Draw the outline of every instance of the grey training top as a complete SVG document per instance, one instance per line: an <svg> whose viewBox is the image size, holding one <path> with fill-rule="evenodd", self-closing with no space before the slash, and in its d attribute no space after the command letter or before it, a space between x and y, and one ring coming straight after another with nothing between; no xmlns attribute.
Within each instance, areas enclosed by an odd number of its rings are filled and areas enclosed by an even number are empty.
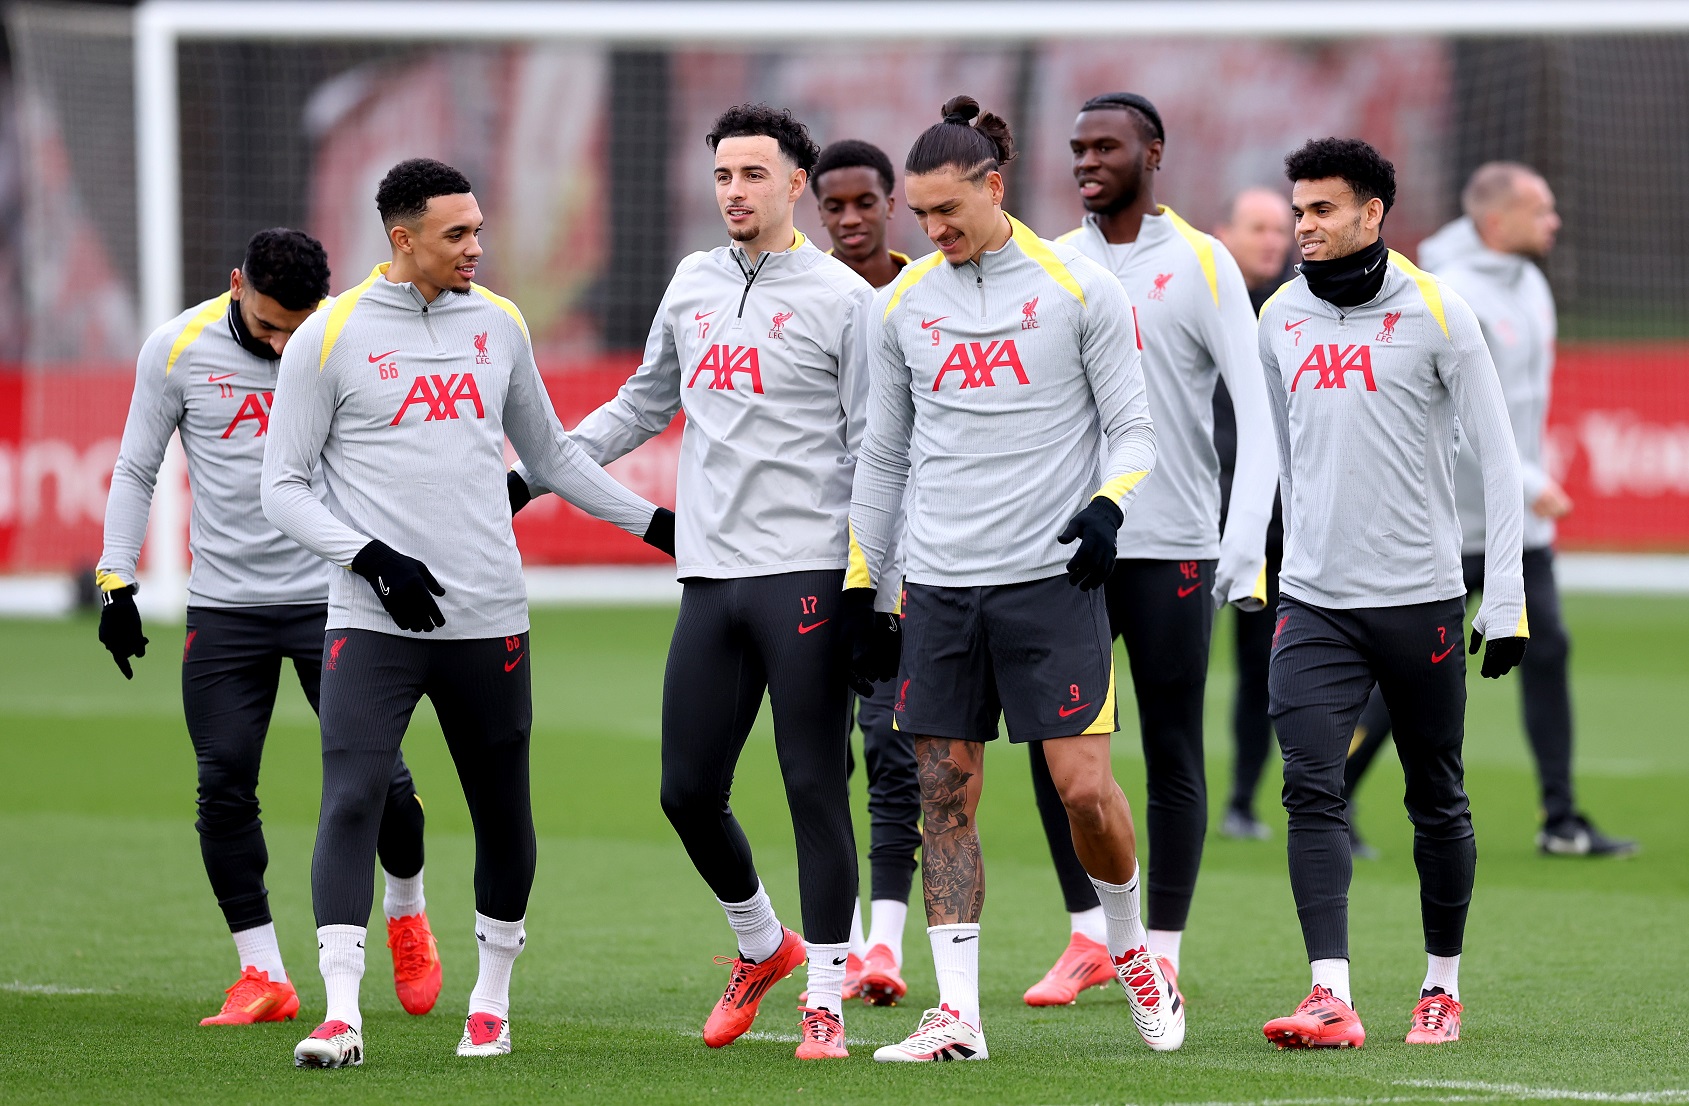
<svg viewBox="0 0 1689 1106"><path fill-rule="evenodd" d="M903 506L905 579L919 584L959 587L1020 583L1059 575L1074 549L1055 540L1070 519L1096 495L1106 495L1131 516L1132 497L1155 463L1155 436L1145 395L1129 300L1116 277L1071 247L1047 242L1011 218L1012 237L1004 246L958 267L936 252L910 265L874 301L873 398L855 484L850 521L868 569L877 574Z"/></svg>
<svg viewBox="0 0 1689 1106"><path fill-rule="evenodd" d="M246 351L235 336L229 316L231 297L226 293L188 309L153 332L138 357L135 385L106 505L104 546L98 562L98 580L105 591L136 583L136 563L144 540L156 479L172 432L181 435L192 497L189 540L192 563L188 582L189 606L228 607L325 603L328 595L328 566L267 521L260 506L260 476L278 363Z"/></svg>
<svg viewBox="0 0 1689 1106"><path fill-rule="evenodd" d="M1313 295L1301 275L1286 283L1262 309L1259 345L1279 442L1285 537L1281 592L1316 606L1343 609L1408 605L1458 597L1465 593L1453 485L1454 459L1464 431L1483 468L1492 541L1486 553L1486 589L1473 626L1488 637L1527 636L1521 568L1522 502L1518 462L1499 384L1473 312L1457 294L1392 250L1380 294L1366 305L1342 310Z"/></svg>
<svg viewBox="0 0 1689 1106"><path fill-rule="evenodd" d="M680 262L651 326L642 363L616 396L585 417L570 433L593 460L606 465L663 431L680 410L686 413L676 484L676 556L678 577L732 578L847 567L849 493L867 408L866 321L873 290L860 276L798 234L790 250L762 254L754 265L737 246L691 254ZM533 490L547 489L518 465Z"/></svg>
<svg viewBox="0 0 1689 1106"><path fill-rule="evenodd" d="M1544 464L1543 445L1555 355L1557 315L1548 280L1537 266L1522 256L1498 252L1483 245L1470 219L1461 217L1443 228L1420 245L1421 264L1458 292L1474 311L1497 371L1519 453L1524 497L1524 549L1551 547L1556 533L1555 521L1535 515L1529 508L1550 480ZM1463 535L1463 553L1474 554L1485 550L1485 524L1482 474L1472 451L1462 450L1456 465L1456 499Z"/></svg>
<svg viewBox="0 0 1689 1106"><path fill-rule="evenodd" d="M583 510L639 536L647 530L655 507L609 478L562 430L540 379L522 317L514 305L476 285L467 293L442 292L430 305L412 284L388 281L385 265L311 317L288 344L281 366L263 469L263 511L282 531L335 565L346 567L372 538L424 562L447 593L437 601L446 620L434 638L475 639L518 634L529 626L525 589L506 492L505 437L542 478ZM349 572L331 574L328 626L403 635L365 580ZM326 504L311 492L308 478L320 459L327 486Z"/></svg>

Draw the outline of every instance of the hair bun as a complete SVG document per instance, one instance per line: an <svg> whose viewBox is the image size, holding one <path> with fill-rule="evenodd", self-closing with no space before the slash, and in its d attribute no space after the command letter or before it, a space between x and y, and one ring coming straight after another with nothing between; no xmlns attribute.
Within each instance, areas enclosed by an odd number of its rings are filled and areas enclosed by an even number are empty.
<svg viewBox="0 0 1689 1106"><path fill-rule="evenodd" d="M969 125L980 114L981 108L977 100L968 95L958 95L945 102L941 109L942 122L949 124Z"/></svg>

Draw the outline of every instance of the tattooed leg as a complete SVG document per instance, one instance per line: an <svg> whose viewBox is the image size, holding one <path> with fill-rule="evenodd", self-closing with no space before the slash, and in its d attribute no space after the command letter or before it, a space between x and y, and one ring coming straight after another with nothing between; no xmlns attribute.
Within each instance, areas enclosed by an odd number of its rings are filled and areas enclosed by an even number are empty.
<svg viewBox="0 0 1689 1106"><path fill-rule="evenodd" d="M1085 735L1043 741L1042 746L1052 779L1067 811L1075 850L1087 873L1108 883L1124 884L1130 880L1137 868L1135 833L1130 807L1112 772L1109 735Z"/></svg>
<svg viewBox="0 0 1689 1106"><path fill-rule="evenodd" d="M975 817L982 792L983 743L915 736L914 740L922 792L923 828L922 871L928 925L977 923L981 915L984 893L983 866Z"/></svg>

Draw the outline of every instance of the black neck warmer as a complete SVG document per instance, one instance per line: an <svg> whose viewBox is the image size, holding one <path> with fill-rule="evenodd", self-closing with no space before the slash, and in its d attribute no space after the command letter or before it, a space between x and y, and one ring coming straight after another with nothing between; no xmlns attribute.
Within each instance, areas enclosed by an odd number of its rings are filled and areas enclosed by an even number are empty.
<svg viewBox="0 0 1689 1106"><path fill-rule="evenodd" d="M1371 245L1344 257L1322 261L1304 260L1298 269L1306 280L1310 291L1318 298L1340 308L1352 308L1368 303L1379 294L1387 268L1386 260L1387 248L1381 238Z"/></svg>
<svg viewBox="0 0 1689 1106"><path fill-rule="evenodd" d="M240 308L239 301L231 299L228 319L231 332L239 344L250 353L265 360L276 361L282 357L266 342L255 338L246 327Z"/></svg>

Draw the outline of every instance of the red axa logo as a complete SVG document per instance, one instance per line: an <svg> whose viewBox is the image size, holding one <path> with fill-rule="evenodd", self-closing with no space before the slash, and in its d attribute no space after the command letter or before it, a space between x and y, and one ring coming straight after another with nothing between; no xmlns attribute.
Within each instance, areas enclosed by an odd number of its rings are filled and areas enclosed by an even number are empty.
<svg viewBox="0 0 1689 1106"><path fill-rule="evenodd" d="M485 418L484 406L472 373L444 375L418 375L389 426L398 426L413 405L419 405L427 409L423 422L460 418L459 405L466 400L472 403L475 418Z"/></svg>
<svg viewBox="0 0 1689 1106"><path fill-rule="evenodd" d="M793 318L794 313L788 310L774 314L771 319L772 325L767 337L774 340L784 340L783 326Z"/></svg>
<svg viewBox="0 0 1689 1106"><path fill-rule="evenodd" d="M232 420L221 436L225 440L231 438L243 422L252 422L256 424L255 431L250 437L263 437L267 432L269 413L273 403L273 392L266 391L261 393L249 393L245 395Z"/></svg>
<svg viewBox="0 0 1689 1106"><path fill-rule="evenodd" d="M1174 273L1163 273L1155 275L1152 289L1147 295L1150 300L1164 300L1167 285L1173 277Z"/></svg>
<svg viewBox="0 0 1689 1106"><path fill-rule="evenodd" d="M1384 317L1381 331L1375 337L1375 341L1388 344L1393 342L1394 330L1402 315L1402 311L1388 312Z"/></svg>
<svg viewBox="0 0 1689 1106"><path fill-rule="evenodd" d="M994 371L1000 369L1011 369L1018 382L1024 385L1030 383L1019 356L1013 338L983 344L978 342L958 343L954 345L936 377L932 390L937 393L947 373L954 371L962 374L961 390L996 386Z"/></svg>
<svg viewBox="0 0 1689 1106"><path fill-rule="evenodd" d="M474 337L473 344L476 351L475 364L480 365L491 365L491 359L487 347L489 332L482 332Z"/></svg>
<svg viewBox="0 0 1689 1106"><path fill-rule="evenodd" d="M1035 314L1040 297L1034 297L1033 299L1023 304L1022 309L1023 317L1021 323L1021 330L1037 329L1039 325Z"/></svg>
<svg viewBox="0 0 1689 1106"><path fill-rule="evenodd" d="M333 640L330 644L327 657L324 666L326 670L337 670L338 660L342 649L349 638L344 636Z"/></svg>
<svg viewBox="0 0 1689 1106"><path fill-rule="evenodd" d="M693 387L700 374L709 369L713 375L707 387L711 390L736 390L733 381L734 374L743 373L748 375L754 392L761 395L764 391L761 379L758 347L752 346L738 346L723 344L711 344L688 380L687 388Z"/></svg>
<svg viewBox="0 0 1689 1106"><path fill-rule="evenodd" d="M1317 374L1313 389L1345 389L1347 373L1358 371L1362 375L1365 391L1377 391L1372 370L1369 345L1364 344L1343 346L1332 343L1314 345L1296 373L1289 391L1295 392L1304 373L1312 372Z"/></svg>

